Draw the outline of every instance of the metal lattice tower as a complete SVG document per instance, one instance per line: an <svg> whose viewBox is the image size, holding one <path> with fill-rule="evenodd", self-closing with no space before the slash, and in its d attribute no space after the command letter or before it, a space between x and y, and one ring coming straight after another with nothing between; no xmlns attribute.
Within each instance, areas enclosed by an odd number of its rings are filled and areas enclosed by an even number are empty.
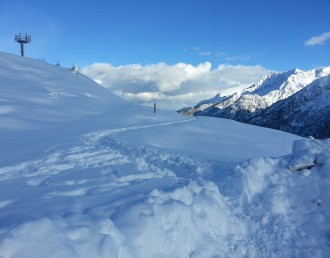
<svg viewBox="0 0 330 258"><path fill-rule="evenodd" d="M15 41L19 43L20 43L21 52L21 56L24 56L24 44L30 43L31 41L31 36L26 34L25 36L20 33L17 35L16 33L15 37Z"/></svg>

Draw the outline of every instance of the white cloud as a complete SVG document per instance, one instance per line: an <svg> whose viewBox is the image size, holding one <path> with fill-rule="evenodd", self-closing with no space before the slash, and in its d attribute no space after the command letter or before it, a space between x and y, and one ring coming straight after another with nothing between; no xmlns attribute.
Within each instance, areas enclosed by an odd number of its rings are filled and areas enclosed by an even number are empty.
<svg viewBox="0 0 330 258"><path fill-rule="evenodd" d="M231 56L226 57L226 61L230 62L233 61L231 62L240 61L247 61L251 59L253 55L254 54L241 54L243 55Z"/></svg>
<svg viewBox="0 0 330 258"><path fill-rule="evenodd" d="M311 38L306 41L305 40L305 45L307 46L322 45L328 40L330 40L330 31L328 32L326 32L320 35L315 36Z"/></svg>
<svg viewBox="0 0 330 258"><path fill-rule="evenodd" d="M204 99L212 97L220 92L229 94L241 88L244 88L252 84L263 75L270 71L260 66L224 65L220 65L213 70L211 63L206 62L195 66L190 64L180 63L173 65L168 65L164 63L153 64L144 66L136 64L121 66L116 67L106 63L96 63L82 69L82 72L119 96L127 100L142 103L150 103L156 100L159 107L170 109L178 109L187 106L191 106Z"/></svg>
<svg viewBox="0 0 330 258"><path fill-rule="evenodd" d="M197 47L193 47L192 50L194 52L190 54L195 54L199 56L210 56L212 55L212 51L208 50L209 51L204 51ZM189 52L187 49L186 52Z"/></svg>
<svg viewBox="0 0 330 258"><path fill-rule="evenodd" d="M202 56L211 56L212 54L212 52L210 51L206 51L204 52L200 52L199 55Z"/></svg>

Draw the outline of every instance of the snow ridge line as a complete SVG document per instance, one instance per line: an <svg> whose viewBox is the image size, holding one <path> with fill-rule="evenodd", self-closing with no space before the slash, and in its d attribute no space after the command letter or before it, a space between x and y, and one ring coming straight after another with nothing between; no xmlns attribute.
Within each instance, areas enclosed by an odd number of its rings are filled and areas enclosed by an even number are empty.
<svg viewBox="0 0 330 258"><path fill-rule="evenodd" d="M90 144L94 144L101 140L103 138L113 134L127 131L143 129L155 127L158 127L170 125L190 122L197 119L198 118L194 117L188 119L177 121L158 123L160 124L145 125L126 127L114 129L101 130L88 133L83 136L83 141Z"/></svg>

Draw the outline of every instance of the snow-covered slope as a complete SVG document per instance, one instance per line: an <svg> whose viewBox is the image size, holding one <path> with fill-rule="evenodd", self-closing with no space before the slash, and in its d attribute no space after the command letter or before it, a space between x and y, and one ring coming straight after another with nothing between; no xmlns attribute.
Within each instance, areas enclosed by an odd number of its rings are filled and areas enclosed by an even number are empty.
<svg viewBox="0 0 330 258"><path fill-rule="evenodd" d="M17 129L29 129L38 128L43 125L47 126L51 123L65 122L79 119L87 115L101 114L110 103L120 104L120 100L113 96L108 91L80 73L78 74L70 71L70 69L59 67L35 60L4 53L0 53L0 60L1 95L0 104L0 128Z"/></svg>
<svg viewBox="0 0 330 258"><path fill-rule="evenodd" d="M34 153L65 141L70 141L80 133L103 128L107 128L110 123L113 127L129 126L149 122L154 123L156 118L150 115L151 110L138 106L131 105L112 94L107 90L82 74L77 74L69 69L56 66L40 61L0 52L0 140L3 152L0 156L0 163L5 164L29 157ZM164 115L164 121L168 119L168 115ZM159 118L158 122L163 121Z"/></svg>
<svg viewBox="0 0 330 258"><path fill-rule="evenodd" d="M287 99L294 94L300 91L312 83L330 75L330 67L326 67L321 69L316 69L305 72L296 69L283 73L272 73L264 76L256 83L250 87L242 91L221 99L217 102L213 102L203 101L203 106L199 105L199 104L192 108L183 109L178 111L179 113L187 115L193 115L212 116L232 119L243 122L264 125L268 124L267 122L263 123L261 122L262 118L258 119L259 123L253 122L253 117L260 116L263 111L268 108L268 113L274 109L269 108L274 104ZM298 132L302 135L307 135L307 131L303 132L293 129L286 131L293 132ZM271 126L273 128L284 128L284 123ZM325 99L323 100L327 102L323 105L329 105L329 100ZM310 99L315 99L317 96L311 96ZM303 122L299 124L303 127ZM296 123L292 121L291 125Z"/></svg>
<svg viewBox="0 0 330 258"><path fill-rule="evenodd" d="M257 257L330 257L329 243L330 217L329 200L330 142L307 139L275 130L257 127L223 119L205 118L185 118L171 112L159 112L153 114L152 109L126 104L82 75L38 61L0 53L0 84L4 91L0 91L1 118L0 135L0 257L43 257Z"/></svg>

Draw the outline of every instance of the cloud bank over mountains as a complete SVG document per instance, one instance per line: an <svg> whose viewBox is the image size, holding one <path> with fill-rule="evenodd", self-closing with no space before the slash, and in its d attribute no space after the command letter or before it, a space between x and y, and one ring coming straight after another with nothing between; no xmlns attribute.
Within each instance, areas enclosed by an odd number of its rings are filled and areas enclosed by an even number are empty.
<svg viewBox="0 0 330 258"><path fill-rule="evenodd" d="M158 106L167 109L175 110L183 107L195 105L199 101L203 99L212 97L220 92L225 94L229 94L246 87L254 83L263 75L271 71L259 65L255 66L231 65L222 64L213 69L210 62L205 62L196 66L184 63L179 63L172 65L161 63L146 65L135 64L119 66L114 66L108 63L95 63L82 69L82 72L103 86L109 89L119 96L129 101L147 104L153 102L157 102Z"/></svg>

